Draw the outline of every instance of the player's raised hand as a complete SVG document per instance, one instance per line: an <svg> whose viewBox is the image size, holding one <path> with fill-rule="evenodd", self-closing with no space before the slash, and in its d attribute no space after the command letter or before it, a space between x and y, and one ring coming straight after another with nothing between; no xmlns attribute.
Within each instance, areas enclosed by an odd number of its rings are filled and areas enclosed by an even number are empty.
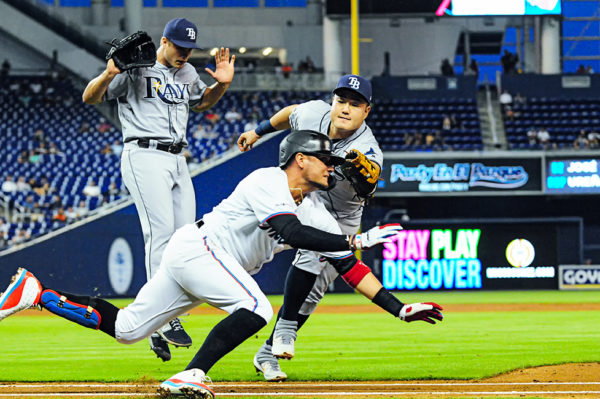
<svg viewBox="0 0 600 399"><path fill-rule="evenodd" d="M443 319L443 315L440 311L444 309L438 304L431 302L421 303L405 304L400 311L399 318L404 321L409 322L421 320L432 324L436 324L435 320L442 321Z"/></svg>
<svg viewBox="0 0 600 399"><path fill-rule="evenodd" d="M397 234L401 230L404 228L399 224L395 223L393 224L388 224L381 226L377 226L363 233L353 235L349 237L350 247L353 250L368 249L379 244L391 241L391 237Z"/></svg>
<svg viewBox="0 0 600 399"><path fill-rule="evenodd" d="M241 152L246 152L253 148L253 145L257 142L260 137L254 130L255 129L242 133L238 139L237 144Z"/></svg>
<svg viewBox="0 0 600 399"><path fill-rule="evenodd" d="M215 62L216 70L213 72L210 68L205 68L205 71L218 82L222 84L229 84L233 81L234 71L235 55L230 56L229 48L225 48L221 47L220 51L215 54Z"/></svg>

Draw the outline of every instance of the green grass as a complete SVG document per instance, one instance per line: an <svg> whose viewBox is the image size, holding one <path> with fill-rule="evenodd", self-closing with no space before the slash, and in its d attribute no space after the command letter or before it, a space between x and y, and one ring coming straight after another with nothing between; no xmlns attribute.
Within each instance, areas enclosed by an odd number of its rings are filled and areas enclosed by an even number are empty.
<svg viewBox="0 0 600 399"><path fill-rule="evenodd" d="M450 379L482 378L518 368L557 363L600 361L597 344L598 334L598 311L556 312L510 312L446 313L444 322L434 326L423 323L404 323L384 313L334 314L327 313L315 314L301 331L296 347L296 359L281 363L291 380ZM23 316L6 318L0 325L1 381L129 381L145 378L162 380L183 369L191 359L210 330L225 315L192 315L184 318L186 329L195 340L191 349L173 349L173 360L164 364L153 355L145 341L129 346L119 344L105 334L84 328L45 312L45 316ZM399 296L406 302L430 300L443 304L458 303L568 303L600 302L598 292L562 292L556 291L516 292L403 293ZM216 381L233 380L260 380L253 371L252 358L256 350L271 331L272 323L224 358L209 373ZM360 304L369 302L359 295L327 295L324 303L332 305ZM281 304L281 297L273 297L272 304ZM126 305L127 300L114 301L120 306Z"/></svg>
<svg viewBox="0 0 600 399"><path fill-rule="evenodd" d="M474 291L434 292L397 292L396 296L406 303L418 302L426 300L436 302L440 304L484 304L505 303L509 304L520 303L600 303L600 293L596 291L573 291L542 290L538 291L496 291L480 292ZM344 305L367 304L371 303L366 298L358 294L329 294L324 297L322 303L329 305ZM280 306L284 300L282 295L273 295L268 297L273 306ZM132 301L126 298L110 301L121 308L125 306Z"/></svg>

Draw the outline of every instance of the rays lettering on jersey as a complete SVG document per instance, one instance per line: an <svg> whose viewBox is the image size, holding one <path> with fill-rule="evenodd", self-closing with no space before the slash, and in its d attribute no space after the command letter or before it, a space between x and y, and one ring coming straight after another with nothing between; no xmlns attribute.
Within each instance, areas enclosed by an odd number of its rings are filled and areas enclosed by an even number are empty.
<svg viewBox="0 0 600 399"><path fill-rule="evenodd" d="M146 94L145 98L158 98L163 102L170 105L181 103L185 101L185 93L188 92L189 83L181 84L174 83L174 84L166 83L168 84L163 84L160 78L151 76L149 77L145 77L146 81Z"/></svg>
<svg viewBox="0 0 600 399"><path fill-rule="evenodd" d="M279 244L285 244L285 241L270 225L266 224L265 225L261 225L257 226L262 230L265 230L268 236L272 238L274 240Z"/></svg>

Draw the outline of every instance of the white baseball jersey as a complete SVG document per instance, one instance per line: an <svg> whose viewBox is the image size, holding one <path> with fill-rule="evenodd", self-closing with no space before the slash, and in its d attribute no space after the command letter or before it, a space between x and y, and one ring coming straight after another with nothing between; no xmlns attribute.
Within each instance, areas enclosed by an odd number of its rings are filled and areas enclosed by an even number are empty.
<svg viewBox="0 0 600 399"><path fill-rule="evenodd" d="M340 223L350 227L358 228L362 214L363 205L350 184L336 168L335 176L338 181L334 189L327 191L318 192L324 201L326 207ZM314 130L328 135L331 121L331 105L321 100L315 100L298 105L293 111L289 119L292 130ZM364 122L357 131L348 138L340 140L333 140L332 152L336 155L343 157L352 149L357 149L370 159L381 165L383 164L383 154L370 128Z"/></svg>
<svg viewBox="0 0 600 399"><path fill-rule="evenodd" d="M122 124L123 136L125 142L138 138L154 139L166 144L177 143L186 143L186 134L189 111L190 106L196 106L201 100L207 86L199 77L194 67L187 63L180 69L163 65L157 61L153 67L143 68L137 68L117 75L108 86L105 99L117 99L119 118Z"/></svg>
<svg viewBox="0 0 600 399"><path fill-rule="evenodd" d="M115 326L115 334L118 341L124 343L132 343L142 339L173 318L202 303L208 303L231 314L242 307L259 315L268 323L273 314L272 307L251 275L259 271L263 263L272 259L275 252L284 248L280 238L268 225L268 219L283 214L297 215L302 223L331 232L339 233L339 226L314 193L306 196L300 206L296 205L289 190L287 176L284 171L277 167L257 169L241 181L230 196L224 200L202 219L204 223L199 229L194 223L186 225L176 231L167 246L158 272L142 288L133 303L118 313ZM321 252L322 256L340 258L352 255L350 250L335 252Z"/></svg>
<svg viewBox="0 0 600 399"><path fill-rule="evenodd" d="M286 173L278 167L257 169L241 181L230 196L224 200L209 213L204 215L203 220L206 227L207 236L238 261L251 275L259 271L263 264L272 260L274 253L281 251L284 245L281 239L268 224L268 220L278 215L288 214L298 216L302 223L320 227L327 226L320 215L314 217L310 214L315 208L315 213L321 213L317 208L321 202L309 196L304 199L301 212L297 214L297 207L290 192ZM342 257L348 255L349 251L343 252L322 252L321 256L334 257ZM330 217L327 231L339 233L334 219Z"/></svg>

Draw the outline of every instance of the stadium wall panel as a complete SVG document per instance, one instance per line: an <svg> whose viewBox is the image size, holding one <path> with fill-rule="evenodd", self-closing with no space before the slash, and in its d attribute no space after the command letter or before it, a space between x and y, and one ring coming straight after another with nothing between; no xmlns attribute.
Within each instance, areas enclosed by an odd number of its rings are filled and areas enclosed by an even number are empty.
<svg viewBox="0 0 600 399"><path fill-rule="evenodd" d="M145 282L144 249L141 229L135 206L130 204L122 209L108 214L90 222L76 225L35 244L7 254L0 257L0 286L6 286L17 267L25 267L32 271L46 285L69 292L107 297L134 297ZM209 211L231 193L240 180L257 168L277 165L278 146L283 135L269 139L249 153L238 155L199 174L193 178L197 201L197 218ZM293 257L293 250L279 255L255 277L266 293L278 293L282 292L285 275ZM118 238L124 238L131 250L130 255L126 249L108 254ZM131 277L129 284L122 280L130 273ZM130 256L132 260L130 268L127 261ZM111 276L115 282L111 284Z"/></svg>

